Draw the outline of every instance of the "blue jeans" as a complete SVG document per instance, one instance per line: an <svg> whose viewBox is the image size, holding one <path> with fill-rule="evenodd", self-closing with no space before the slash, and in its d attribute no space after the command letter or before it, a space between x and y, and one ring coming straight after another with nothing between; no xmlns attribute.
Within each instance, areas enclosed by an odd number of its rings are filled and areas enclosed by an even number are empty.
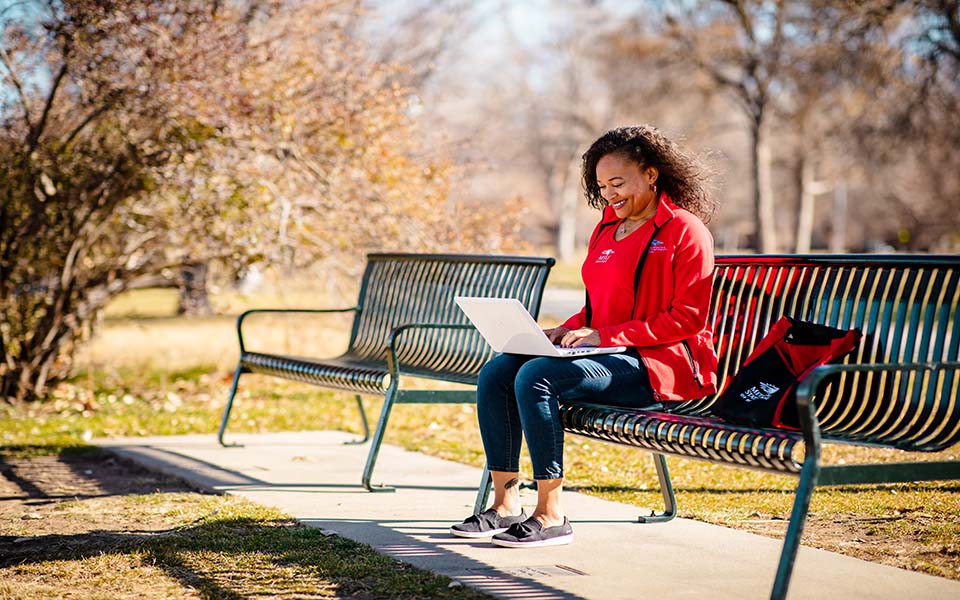
<svg viewBox="0 0 960 600"><path fill-rule="evenodd" d="M634 348L622 353L596 355L580 358L559 358L506 354L498 355L487 363L480 372L477 391L478 419L488 467L491 471L518 472L522 437L526 439L533 466L535 480L563 478L563 450L564 432L559 413L559 404L581 402L641 408L655 404L646 369Z"/></svg>

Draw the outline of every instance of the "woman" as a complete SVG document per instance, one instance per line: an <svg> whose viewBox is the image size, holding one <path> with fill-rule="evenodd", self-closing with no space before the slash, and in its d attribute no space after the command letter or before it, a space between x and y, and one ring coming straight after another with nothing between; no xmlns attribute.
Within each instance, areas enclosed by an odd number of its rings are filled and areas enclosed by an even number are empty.
<svg viewBox="0 0 960 600"><path fill-rule="evenodd" d="M478 419L494 490L493 507L450 528L455 536L475 538L492 536L493 544L510 547L533 547L571 543L574 534L561 505L563 473L563 433L558 404L577 401L649 409L663 402L700 398L716 392L717 361L708 319L713 267L713 240L704 223L714 206L703 185L704 174L696 162L651 126L612 129L595 141L583 156L582 171L583 184L589 205L602 210L602 218L592 234L582 272L587 298L582 310L545 334L555 343L565 347L587 346L628 346L626 352L577 358L552 358L505 354L495 357L482 368L478 384ZM518 483L521 434L526 439L537 484L537 506L529 517L521 510Z"/></svg>

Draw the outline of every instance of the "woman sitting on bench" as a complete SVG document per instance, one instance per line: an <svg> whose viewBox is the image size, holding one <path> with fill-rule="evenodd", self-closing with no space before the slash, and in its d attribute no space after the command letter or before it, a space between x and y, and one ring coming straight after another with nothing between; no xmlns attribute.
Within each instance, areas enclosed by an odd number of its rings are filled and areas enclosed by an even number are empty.
<svg viewBox="0 0 960 600"><path fill-rule="evenodd" d="M477 387L478 419L494 492L493 507L450 528L453 535L471 538L491 537L494 544L513 548L569 544L574 534L561 505L564 430L559 417L559 404L578 401L647 409L663 402L697 399L716 392L717 361L708 320L714 262L712 237L703 222L712 214L713 202L703 185L704 173L697 162L651 126L612 129L595 141L583 156L582 177L588 203L603 214L591 237L582 273L587 295L583 309L556 328L545 330L551 341L562 346L627 346L626 352L575 358L557 358L499 354L482 368ZM527 441L537 485L537 506L529 518L521 508L518 483L521 434Z"/></svg>

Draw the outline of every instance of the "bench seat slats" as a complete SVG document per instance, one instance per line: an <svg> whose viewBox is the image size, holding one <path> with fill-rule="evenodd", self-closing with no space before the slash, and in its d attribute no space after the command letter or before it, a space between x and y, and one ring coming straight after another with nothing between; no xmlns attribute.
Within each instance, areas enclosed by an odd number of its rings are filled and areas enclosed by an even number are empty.
<svg viewBox="0 0 960 600"><path fill-rule="evenodd" d="M264 374L339 390L364 394L384 394L390 381L387 361L373 361L344 355L327 359L321 359L246 352L242 355L240 363L248 372ZM476 376L457 370L434 369L429 366L404 364L403 375L467 384L476 384Z"/></svg>
<svg viewBox="0 0 960 600"><path fill-rule="evenodd" d="M246 370L357 393L384 395L389 385L388 341L392 331L400 325L425 324L469 325L466 317L455 304L456 295L518 298L533 315L537 315L546 278L554 259L526 257L467 255L372 254L368 258L348 347L344 354L327 360L242 350L240 367ZM475 329L455 329L412 329L403 333L397 345L398 371L404 375L475 385L481 368L494 354Z"/></svg>
<svg viewBox="0 0 960 600"><path fill-rule="evenodd" d="M370 362L350 360L347 356L321 360L307 358L246 352L241 357L240 365L248 371L340 390L364 394L381 394L385 392L389 373L385 361L380 369L372 368Z"/></svg>
<svg viewBox="0 0 960 600"><path fill-rule="evenodd" d="M578 435L647 449L651 451L693 457L719 463L735 463L747 467L793 474L798 474L802 463L794 458L798 448L803 446L803 438L799 433L763 430L738 426L703 417L680 416L657 411L647 411L588 404L561 404L561 419L565 430Z"/></svg>

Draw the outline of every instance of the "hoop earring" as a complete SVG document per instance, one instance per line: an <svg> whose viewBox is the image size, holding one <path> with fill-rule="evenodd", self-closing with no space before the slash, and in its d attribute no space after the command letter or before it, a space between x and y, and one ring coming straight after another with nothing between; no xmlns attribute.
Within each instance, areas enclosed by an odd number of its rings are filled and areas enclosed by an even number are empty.
<svg viewBox="0 0 960 600"><path fill-rule="evenodd" d="M652 192L656 192L656 186L652 183L650 183L649 186L650 191Z"/></svg>

